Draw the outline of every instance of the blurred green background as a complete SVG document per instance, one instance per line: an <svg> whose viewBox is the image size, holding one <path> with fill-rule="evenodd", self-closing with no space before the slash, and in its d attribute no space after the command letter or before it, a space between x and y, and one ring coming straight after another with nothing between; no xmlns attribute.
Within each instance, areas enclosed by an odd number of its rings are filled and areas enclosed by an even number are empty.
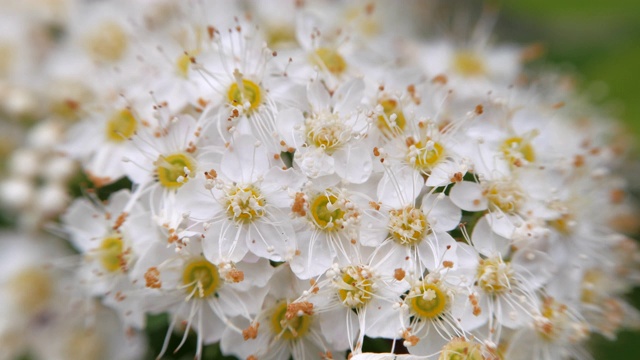
<svg viewBox="0 0 640 360"><path fill-rule="evenodd" d="M611 113L625 122L633 133L636 139L640 139L640 0L503 0L498 3L500 14L495 33L500 40L521 43L539 42L546 46L547 52L544 60L561 69L574 73L578 77L580 89ZM623 332L615 343L597 337L593 343L593 353L597 360L622 359L640 359L640 332ZM629 298L636 308L640 308L640 291L636 290ZM637 147L635 154L640 153Z"/></svg>
<svg viewBox="0 0 640 360"><path fill-rule="evenodd" d="M501 10L496 32L500 39L522 43L533 42L540 42L545 45L548 51L545 60L557 65L578 75L583 90L593 92L596 101L626 122L638 138L640 135L640 0L503 0L498 3ZM599 99L596 93L606 95Z"/></svg>

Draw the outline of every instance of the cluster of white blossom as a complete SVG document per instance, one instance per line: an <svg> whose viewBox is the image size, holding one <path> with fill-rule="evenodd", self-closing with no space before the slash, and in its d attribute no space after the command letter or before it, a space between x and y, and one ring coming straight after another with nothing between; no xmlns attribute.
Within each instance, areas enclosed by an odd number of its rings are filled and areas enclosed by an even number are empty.
<svg viewBox="0 0 640 360"><path fill-rule="evenodd" d="M583 343L595 332L612 338L621 328L640 324L640 315L623 298L640 280L640 256L635 241L624 234L633 222L633 208L623 176L626 148L616 126L578 97L565 76L530 73L522 67L538 48L492 45L484 21L464 43L445 38L422 39L414 35L420 7L389 1L278 1L64 0L49 3L38 19L51 44L35 66L25 39L31 31L12 25L14 43L0 43L0 71L15 74L2 81L2 92L27 87L47 101L6 100L1 109L13 108L64 124L59 163L15 155L12 167L67 181L74 169L67 159L74 159L97 188L127 177L134 186L113 192L103 201L91 190L71 203L58 225L81 255L68 255L51 262L56 252L43 247L27 257L49 265L20 272L0 271L1 294L13 294L30 312L17 321L0 321L0 344L17 346L10 337L45 321L39 298L55 298L56 283L44 277L65 266L74 272L57 278L61 289L95 306L95 299L118 313L122 327L112 318L101 330L102 338L87 330L70 340L63 355L43 355L43 359L135 359L142 350L139 334L149 314L169 313L170 324L159 359L166 353L170 336L179 329L182 347L192 329L197 337L196 358L201 358L203 345L219 343L223 353L243 359L376 359L391 355L362 354L365 337L388 339L389 353L405 348L420 359L589 359ZM16 13L35 13L18 7L41 3L35 0L16 5L8 17L18 24ZM90 323L101 324L107 309L91 310ZM3 192L21 201L27 196L9 188ZM35 67L43 74L33 80Z"/></svg>

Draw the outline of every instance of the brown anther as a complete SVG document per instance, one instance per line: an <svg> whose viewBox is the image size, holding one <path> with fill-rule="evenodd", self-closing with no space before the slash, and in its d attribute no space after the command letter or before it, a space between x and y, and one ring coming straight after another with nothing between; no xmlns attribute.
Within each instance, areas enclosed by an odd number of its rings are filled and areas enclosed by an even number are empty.
<svg viewBox="0 0 640 360"><path fill-rule="evenodd" d="M533 43L522 50L520 54L520 60L523 62L529 62L538 59L543 56L546 51L545 46L540 43Z"/></svg>
<svg viewBox="0 0 640 360"><path fill-rule="evenodd" d="M484 110L483 105L479 104L475 107L475 112L478 116L479 115L483 114Z"/></svg>
<svg viewBox="0 0 640 360"><path fill-rule="evenodd" d="M355 239L351 239L350 242L352 245L356 245L357 244L357 240Z"/></svg>
<svg viewBox="0 0 640 360"><path fill-rule="evenodd" d="M453 268L454 263L451 261L443 261L443 267L448 268Z"/></svg>
<svg viewBox="0 0 640 360"><path fill-rule="evenodd" d="M298 249L296 249L295 254L296 256L300 256L301 255L301 251Z"/></svg>
<svg viewBox="0 0 640 360"><path fill-rule="evenodd" d="M211 26L207 26L207 32L210 39L213 39L214 37L215 31L215 27Z"/></svg>
<svg viewBox="0 0 640 360"><path fill-rule="evenodd" d="M405 340L410 346L414 346L418 344L419 340L419 338L411 333L410 331L411 329L409 328L405 330L404 330L402 335Z"/></svg>
<svg viewBox="0 0 640 360"><path fill-rule="evenodd" d="M305 216L306 214L305 206L306 202L304 198L304 193L298 192L295 196L294 202L292 208L292 212L300 216Z"/></svg>
<svg viewBox="0 0 640 360"><path fill-rule="evenodd" d="M381 84L382 85L379 85L378 89L381 93L383 90L384 92L385 86Z"/></svg>
<svg viewBox="0 0 640 360"><path fill-rule="evenodd" d="M313 304L307 301L303 301L299 302L294 302L287 305L287 310L284 317L288 320L290 320L302 313L310 316L314 314L313 309Z"/></svg>
<svg viewBox="0 0 640 360"><path fill-rule="evenodd" d="M227 276L227 280L231 280L231 282L236 283L242 282L244 279L244 275L243 271L236 269L232 269L228 271Z"/></svg>
<svg viewBox="0 0 640 360"><path fill-rule="evenodd" d="M255 325L251 325L242 331L242 334L245 341L249 340L250 339L255 339L257 336L260 323L256 322Z"/></svg>
<svg viewBox="0 0 640 360"><path fill-rule="evenodd" d="M374 202L375 201L370 201L369 203L370 207L376 210L380 210L380 203Z"/></svg>
<svg viewBox="0 0 640 360"><path fill-rule="evenodd" d="M565 103L561 101L562 102L558 102L552 105L552 108L555 109L559 109L565 106Z"/></svg>
<svg viewBox="0 0 640 360"><path fill-rule="evenodd" d="M373 151L374 156L378 157L379 155L380 157L380 153L378 148L376 146L375 148L374 146Z"/></svg>
<svg viewBox="0 0 640 360"><path fill-rule="evenodd" d="M459 182L463 181L463 174L460 172L458 172L453 175L454 176L450 179L451 181L452 182Z"/></svg>
<svg viewBox="0 0 640 360"><path fill-rule="evenodd" d="M113 230L118 230L124 223L128 215L128 213L126 212L122 212L118 217L115 222L113 227Z"/></svg>
<svg viewBox="0 0 640 360"><path fill-rule="evenodd" d="M286 146L286 142L283 140L281 140L280 143L281 146L284 147Z"/></svg>
<svg viewBox="0 0 640 360"><path fill-rule="evenodd" d="M406 273L402 268L398 268L394 270L394 278L399 281L403 280L406 274Z"/></svg>
<svg viewBox="0 0 640 360"><path fill-rule="evenodd" d="M131 249L129 248L122 252L117 255L118 262L119 266L123 273L128 271L128 265L127 256L131 254Z"/></svg>
<svg viewBox="0 0 640 360"><path fill-rule="evenodd" d="M204 174L206 179L209 180L213 180L217 178L217 172L213 169L210 170L205 172Z"/></svg>
<svg viewBox="0 0 640 360"><path fill-rule="evenodd" d="M73 111L74 111L78 110L80 106L79 102L76 101L72 99L66 99L65 98L64 103L67 107Z"/></svg>
<svg viewBox="0 0 640 360"><path fill-rule="evenodd" d="M117 302L121 302L125 300L126 299L126 295L123 294L119 291L118 290L114 296L114 298Z"/></svg>
<svg viewBox="0 0 640 360"><path fill-rule="evenodd" d="M415 144L416 142L414 138L410 136L411 137L407 137L405 141L407 147L409 147Z"/></svg>
<svg viewBox="0 0 640 360"><path fill-rule="evenodd" d="M205 107L207 106L209 102L200 97L197 101L198 105L199 105L204 108Z"/></svg>
<svg viewBox="0 0 640 360"><path fill-rule="evenodd" d="M174 234L170 234L168 238L168 243L171 244L175 243L179 241L179 238L177 234L173 233Z"/></svg>
<svg viewBox="0 0 640 360"><path fill-rule="evenodd" d="M320 353L321 359L324 360L332 360L334 359L331 352L329 351L328 351L324 353Z"/></svg>
<svg viewBox="0 0 640 360"><path fill-rule="evenodd" d="M273 155L273 158L276 160L280 160L280 154L277 154L277 153Z"/></svg>
<svg viewBox="0 0 640 360"><path fill-rule="evenodd" d="M371 15L374 12L375 8L375 4L373 3L368 3L365 8L365 12L367 15Z"/></svg>
<svg viewBox="0 0 640 360"><path fill-rule="evenodd" d="M440 75L436 75L431 81L433 83L437 83L443 85L445 85L448 81L448 80L447 76L443 74L438 74Z"/></svg>
<svg viewBox="0 0 640 360"><path fill-rule="evenodd" d="M473 203L474 206L479 206L481 202L480 199L474 199L472 203Z"/></svg>
<svg viewBox="0 0 640 360"><path fill-rule="evenodd" d="M625 197L625 193L624 190L620 189L613 189L612 191L611 189L610 196L611 202L615 204L619 204L622 203Z"/></svg>
<svg viewBox="0 0 640 360"><path fill-rule="evenodd" d="M276 57L278 55L277 51L273 51L272 54L273 57Z"/></svg>
<svg viewBox="0 0 640 360"><path fill-rule="evenodd" d="M292 147L288 147L290 148L287 148L287 152L293 153L295 150L296 149Z"/></svg>
<svg viewBox="0 0 640 360"><path fill-rule="evenodd" d="M258 360L258 358L254 355L250 355L245 359L248 360Z"/></svg>
<svg viewBox="0 0 640 360"><path fill-rule="evenodd" d="M573 165L576 167L580 167L584 165L585 163L585 159L583 155L576 155L574 158Z"/></svg>
<svg viewBox="0 0 640 360"><path fill-rule="evenodd" d="M109 177L99 177L88 171L85 171L85 175L86 174L88 178L96 188L100 188L111 183L112 179Z"/></svg>
<svg viewBox="0 0 640 360"><path fill-rule="evenodd" d="M188 153L194 153L197 149L196 145L192 142L189 142L188 147L184 150Z"/></svg>
<svg viewBox="0 0 640 360"><path fill-rule="evenodd" d="M163 285L162 284L159 278L160 274L159 270L155 267L151 267L145 272L144 277L147 289L148 288L159 288Z"/></svg>

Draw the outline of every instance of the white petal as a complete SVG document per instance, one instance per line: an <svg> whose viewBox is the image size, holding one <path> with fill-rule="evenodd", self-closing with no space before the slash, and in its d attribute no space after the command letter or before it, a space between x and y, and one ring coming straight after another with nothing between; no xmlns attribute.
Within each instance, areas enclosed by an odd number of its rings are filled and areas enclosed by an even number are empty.
<svg viewBox="0 0 640 360"><path fill-rule="evenodd" d="M248 225L249 233L247 237L247 245L251 252L260 257L266 258L275 261L283 261L286 254L295 251L296 246L295 235L292 227L289 223L283 222L283 219L278 219L269 217L264 221L255 221L255 223Z"/></svg>
<svg viewBox="0 0 640 360"><path fill-rule="evenodd" d="M245 256L248 251L246 240L246 230L239 226L231 222L225 221L213 224L206 232L205 236L202 240L202 245L203 253L206 259L213 263L219 263L223 261L228 261L239 262Z"/></svg>
<svg viewBox="0 0 640 360"><path fill-rule="evenodd" d="M537 250L529 249L525 248L517 251L514 255L512 260L513 268L522 279L523 285L526 289L535 290L539 288L547 282L553 276L557 269L551 257L545 253Z"/></svg>
<svg viewBox="0 0 640 360"><path fill-rule="evenodd" d="M252 136L248 135L239 135L233 141L230 149L222 156L221 169L222 173L232 181L246 184L254 182L269 169L269 165L267 151L265 145L256 146L258 140Z"/></svg>
<svg viewBox="0 0 640 360"><path fill-rule="evenodd" d="M493 231L499 235L508 239L511 239L517 227L522 223L521 219L514 215L505 214L496 212L492 212L492 213L485 215Z"/></svg>
<svg viewBox="0 0 640 360"><path fill-rule="evenodd" d="M503 237L495 233L491 228L488 221L488 217L486 215L479 219L474 228L472 234L472 241L474 246L480 253L488 256L496 254L506 255L509 249L509 239Z"/></svg>
<svg viewBox="0 0 640 360"><path fill-rule="evenodd" d="M362 100L364 89L364 83L362 79L352 79L339 87L333 95L334 113L342 114L342 116L346 115L355 110Z"/></svg>
<svg viewBox="0 0 640 360"><path fill-rule="evenodd" d="M454 204L466 211L481 211L487 209L488 201L482 194L482 189L479 183L464 181L463 182L457 183L451 190L449 195Z"/></svg>
<svg viewBox="0 0 640 360"><path fill-rule="evenodd" d="M461 217L461 211L447 196L432 194L431 195L427 195L423 198L421 207L423 212L427 214L427 219L433 230L439 232L452 230L459 225Z"/></svg>
<svg viewBox="0 0 640 360"><path fill-rule="evenodd" d="M330 105L331 101L329 93L324 84L320 81L315 80L309 83L307 88L308 98L314 112L328 111L330 109Z"/></svg>
<svg viewBox="0 0 640 360"><path fill-rule="evenodd" d="M403 208L408 205L413 205L416 198L419 195L424 183L418 172L414 171L407 167L399 169L390 169L383 177L378 185L377 192L378 199L385 205L397 209Z"/></svg>
<svg viewBox="0 0 640 360"><path fill-rule="evenodd" d="M362 146L349 146L338 150L333 155L335 171L342 178L350 183L359 184L364 183L370 176L372 169L372 160L368 149Z"/></svg>
<svg viewBox="0 0 640 360"><path fill-rule="evenodd" d="M292 169L284 170L278 167L273 167L266 174L260 188L268 204L280 208L287 208L291 206L293 200L290 194L299 190L306 179L299 171Z"/></svg>
<svg viewBox="0 0 640 360"><path fill-rule="evenodd" d="M531 308L532 305L521 301L520 297L515 294L506 293L496 297L495 299L496 319L505 327L513 329L521 327L526 323L531 320L531 316L526 309Z"/></svg>
<svg viewBox="0 0 640 360"><path fill-rule="evenodd" d="M287 145L291 147L298 148L304 143L304 139L302 135L303 131L299 127L303 126L304 122L304 118L302 112L297 109L291 108L279 112L277 116L276 125L278 132Z"/></svg>
<svg viewBox="0 0 640 360"><path fill-rule="evenodd" d="M432 271L441 266L444 261L448 261L455 264L457 261L456 251L457 243L448 233L444 232L432 233L418 245L418 252L420 259L428 270Z"/></svg>

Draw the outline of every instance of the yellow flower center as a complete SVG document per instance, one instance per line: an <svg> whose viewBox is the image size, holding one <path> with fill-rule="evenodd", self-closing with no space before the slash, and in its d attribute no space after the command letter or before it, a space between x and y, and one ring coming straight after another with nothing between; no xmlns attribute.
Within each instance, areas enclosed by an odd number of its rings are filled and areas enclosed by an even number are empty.
<svg viewBox="0 0 640 360"><path fill-rule="evenodd" d="M487 293L492 294L498 294L502 293L511 287L514 282L514 272L509 262L505 262L499 257L480 260L477 270L477 285Z"/></svg>
<svg viewBox="0 0 640 360"><path fill-rule="evenodd" d="M99 360L105 358L106 349L106 345L104 342L105 338L98 333L93 329L73 329L67 341L64 353L64 358L70 360L75 360L94 359Z"/></svg>
<svg viewBox="0 0 640 360"><path fill-rule="evenodd" d="M468 341L462 338L454 338L442 348L442 350L438 360L485 360L485 356L482 354L482 350L480 344Z"/></svg>
<svg viewBox="0 0 640 360"><path fill-rule="evenodd" d="M247 110L252 111L257 109L261 104L261 89L258 84L250 80L242 79L241 83L235 82L229 88L227 95L229 103L234 106L242 106L249 105Z"/></svg>
<svg viewBox="0 0 640 360"><path fill-rule="evenodd" d="M428 141L424 142L420 141L409 146L407 157L407 161L417 169L423 171L431 169L444 158L444 148L439 142Z"/></svg>
<svg viewBox="0 0 640 360"><path fill-rule="evenodd" d="M529 162L535 161L535 153L533 148L529 141L525 141L522 137L512 137L505 140L502 145L501 149L506 159L512 164L517 164L523 159Z"/></svg>
<svg viewBox="0 0 640 360"><path fill-rule="evenodd" d="M15 50L13 45L9 43L0 43L0 76L6 76L10 75L13 66L15 61Z"/></svg>
<svg viewBox="0 0 640 360"><path fill-rule="evenodd" d="M184 267L183 274L183 284L186 288L186 292L191 296L199 298L205 298L214 294L222 284L218 269L215 265L204 259L198 259L189 263Z"/></svg>
<svg viewBox="0 0 640 360"><path fill-rule="evenodd" d="M52 283L52 279L47 272L43 269L35 267L31 267L21 271L16 275L11 278L8 282L8 286L7 293L12 296L16 304L25 311L29 313L36 313L44 308L48 303L54 291Z"/></svg>
<svg viewBox="0 0 640 360"><path fill-rule="evenodd" d="M390 234L395 241L403 245L411 246L419 243L428 232L429 230L426 218L422 211L412 206L410 206L405 208L397 210L390 210L390 215L388 227Z"/></svg>
<svg viewBox="0 0 640 360"><path fill-rule="evenodd" d="M85 40L85 45L91 57L97 61L114 62L120 60L126 52L128 45L128 36L124 29L116 22L107 21L94 28L88 35Z"/></svg>
<svg viewBox="0 0 640 360"><path fill-rule="evenodd" d="M107 122L106 127L106 136L108 140L118 143L124 141L132 136L136 130L137 126L137 122L131 111L128 109L123 109L114 114Z"/></svg>
<svg viewBox="0 0 640 360"><path fill-rule="evenodd" d="M392 99L386 99L382 100L378 103L382 106L384 113L378 116L378 126L385 134L394 135L400 133L404 131L406 125L406 121L405 117L403 113L399 108L397 100Z"/></svg>
<svg viewBox="0 0 640 360"><path fill-rule="evenodd" d="M323 47L320 47L315 52L315 56L311 59L315 64L335 75L339 75L343 73L346 69L347 65L345 59L335 50Z"/></svg>
<svg viewBox="0 0 640 360"><path fill-rule="evenodd" d="M326 153L331 154L343 144L349 140L350 134L347 127L337 114L328 114L324 113L319 115L315 115L305 120L308 142L318 148L322 148Z"/></svg>
<svg viewBox="0 0 640 360"><path fill-rule="evenodd" d="M158 179L162 186L171 189L177 189L187 182L189 178L195 176L196 162L193 158L188 155L181 153L177 153L166 156L160 155L156 162Z"/></svg>
<svg viewBox="0 0 640 360"><path fill-rule="evenodd" d="M312 201L310 207L310 211L315 224L318 228L331 231L333 230L337 230L344 217L345 213L336 203L338 202L338 198L334 195L328 194L330 195L321 194Z"/></svg>
<svg viewBox="0 0 640 360"><path fill-rule="evenodd" d="M265 209L266 201L259 191L259 190L253 187L239 187L235 186L229 193L227 197L227 214L236 221L245 222L250 222L265 215Z"/></svg>
<svg viewBox="0 0 640 360"><path fill-rule="evenodd" d="M373 283L368 274L364 269L354 266L349 266L344 271L341 280L336 282L335 285L339 288L338 295L342 303L347 306L353 308L358 308L363 306L372 299Z"/></svg>
<svg viewBox="0 0 640 360"><path fill-rule="evenodd" d="M122 238L118 236L114 236L103 239L99 248L99 259L102 266L107 272L116 272L122 270L125 261L124 246Z"/></svg>
<svg viewBox="0 0 640 360"><path fill-rule="evenodd" d="M448 298L444 291L435 283L421 283L421 284L413 288L408 296L410 309L415 315L422 318L431 319L441 316L444 312L448 303Z"/></svg>
<svg viewBox="0 0 640 360"><path fill-rule="evenodd" d="M285 25L275 25L266 27L266 35L267 43L270 48L278 48L285 47L288 45L294 45L296 42L295 30L293 27Z"/></svg>
<svg viewBox="0 0 640 360"><path fill-rule="evenodd" d="M453 69L460 74L466 77L471 77L483 75L486 73L486 69L485 65L480 57L476 54L470 51L461 51L456 53L453 60Z"/></svg>
<svg viewBox="0 0 640 360"><path fill-rule="evenodd" d="M290 319L286 318L288 303L285 301L281 301L276 305L271 317L271 323L272 329L276 336L284 338L286 340L294 340L305 336L308 332L312 321L312 316L305 314L300 315L296 314Z"/></svg>
<svg viewBox="0 0 640 360"><path fill-rule="evenodd" d="M186 53L178 57L176 64L177 71L180 76L184 78L188 78L188 75L190 67L191 62L191 58L188 53L187 55Z"/></svg>
<svg viewBox="0 0 640 360"><path fill-rule="evenodd" d="M497 181L488 183L483 191L483 193L494 210L499 209L506 213L511 213L517 211L524 198L521 190L515 183L508 181Z"/></svg>
<svg viewBox="0 0 640 360"><path fill-rule="evenodd" d="M557 230L564 235L570 235L573 231L574 224L575 220L571 214L564 214L556 219L548 221L548 224Z"/></svg>

